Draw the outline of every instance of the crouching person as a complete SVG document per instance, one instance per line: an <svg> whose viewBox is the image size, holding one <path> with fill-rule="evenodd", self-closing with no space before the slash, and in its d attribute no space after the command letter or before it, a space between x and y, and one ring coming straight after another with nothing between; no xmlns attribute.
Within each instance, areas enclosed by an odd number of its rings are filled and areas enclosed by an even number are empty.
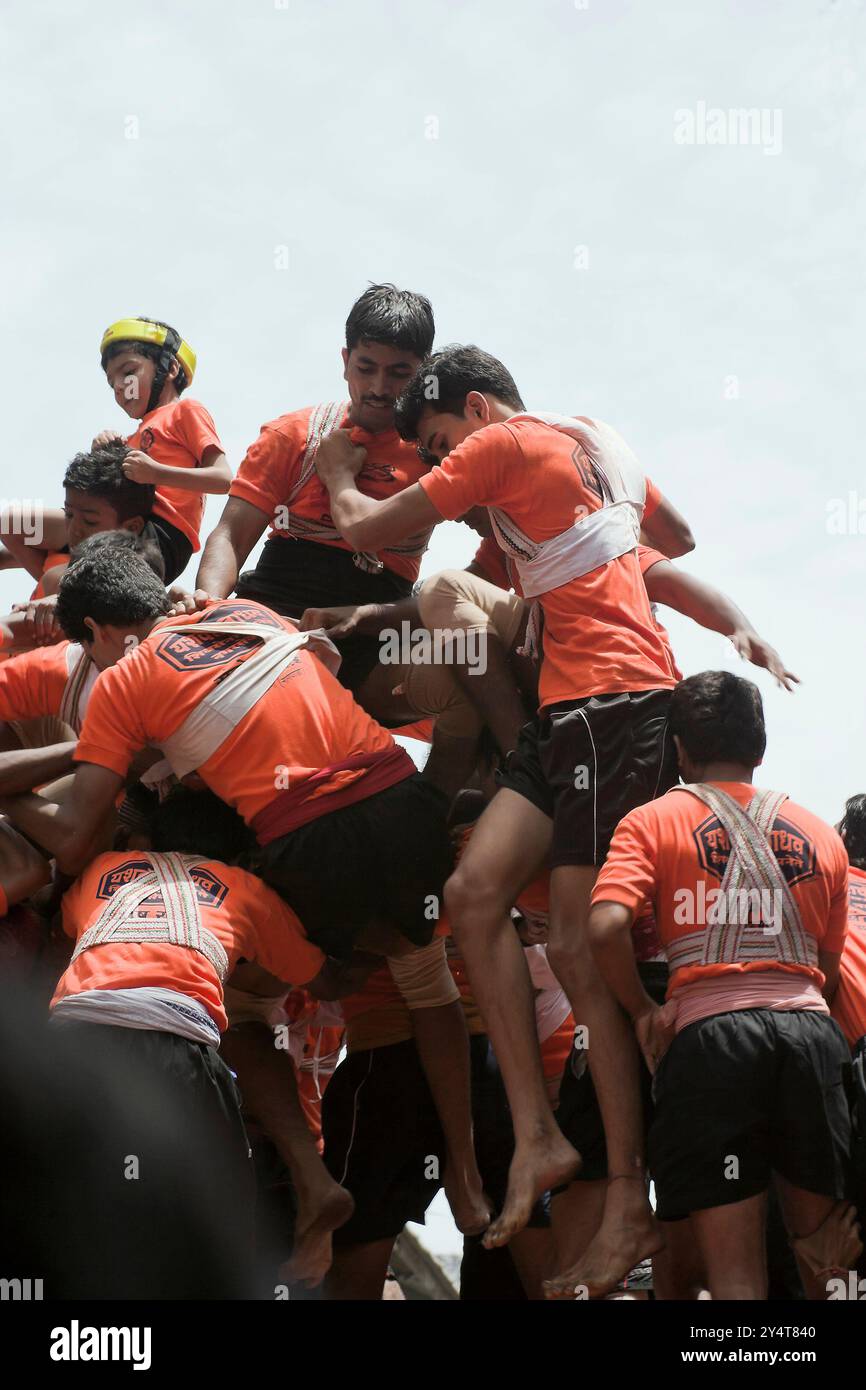
<svg viewBox="0 0 866 1390"><path fill-rule="evenodd" d="M120 1268L106 1266L106 1248L97 1235L84 1297L244 1297L255 1291L252 1239L253 1185L248 1141L241 1117L239 1089L217 1050L226 1021L222 986L240 958L256 962L288 984L314 982L328 972L325 957L305 936L301 924L285 903L250 873L227 862L244 846L245 828L236 813L211 794L179 790L154 814L151 851L137 849L98 855L63 898L63 928L76 944L52 999L52 1020L61 1056L111 1058L118 1073L127 1075L136 1106L130 1106L116 1154L106 1149L102 1177L105 1209L113 1226L110 1250L124 1254ZM196 1200L203 1226L223 1234L216 1258L204 1262L183 1233L189 1229L177 1209L178 1189L171 1175L191 1157L199 1166ZM165 1142L163 1115L166 1104L174 1105L183 1125L171 1144Z"/></svg>

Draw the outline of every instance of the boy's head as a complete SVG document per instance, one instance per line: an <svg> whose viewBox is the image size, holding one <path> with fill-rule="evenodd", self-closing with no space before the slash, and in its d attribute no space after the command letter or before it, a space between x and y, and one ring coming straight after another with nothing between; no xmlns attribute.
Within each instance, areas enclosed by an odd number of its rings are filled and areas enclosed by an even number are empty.
<svg viewBox="0 0 866 1390"><path fill-rule="evenodd" d="M843 817L837 828L845 844L850 864L857 868L866 870L866 795L858 794L847 800Z"/></svg>
<svg viewBox="0 0 866 1390"><path fill-rule="evenodd" d="M123 529L138 533L142 531L152 512L155 494L154 485L135 482L124 474L122 464L129 452L125 444L117 442L77 454L68 466L64 479L67 541L71 549L95 533Z"/></svg>
<svg viewBox="0 0 866 1390"><path fill-rule="evenodd" d="M116 549L137 555L147 564L161 582L165 580L165 561L157 541L146 535L123 529L100 532L87 538L71 549L71 563L93 556L108 548Z"/></svg>
<svg viewBox="0 0 866 1390"><path fill-rule="evenodd" d="M56 610L58 622L69 639L83 644L100 672L114 665L147 636L156 621L168 613L170 601L162 583L140 556L115 546L107 546L69 565L60 584Z"/></svg>
<svg viewBox="0 0 866 1390"><path fill-rule="evenodd" d="M668 727L677 747L681 775L686 782L700 782L707 767L720 764L750 771L761 763L766 747L766 736L761 696L757 686L751 682L726 671L709 671L683 679L674 690L668 712Z"/></svg>
<svg viewBox="0 0 866 1390"><path fill-rule="evenodd" d="M353 305L346 323L346 346L343 351L344 377L348 385L354 424L372 433L394 429L393 409L397 397L432 347L435 329L431 305L427 297L387 284L371 285Z"/></svg>
<svg viewBox="0 0 866 1390"><path fill-rule="evenodd" d="M432 463L438 463L470 434L490 423L524 410L524 404L512 376L499 360L474 345L451 345L430 356L419 368L399 398L394 412L397 430L405 441L418 443L420 454Z"/></svg>
<svg viewBox="0 0 866 1390"><path fill-rule="evenodd" d="M154 852L195 854L211 860L234 863L255 845L254 837L238 813L209 790L193 791L179 784L155 809L151 818L151 847Z"/></svg>
<svg viewBox="0 0 866 1390"><path fill-rule="evenodd" d="M178 397L193 379L197 356L172 326L161 321L138 317L118 321L106 330L101 343L101 364L118 405L133 419L140 419L160 405L167 404Z"/></svg>

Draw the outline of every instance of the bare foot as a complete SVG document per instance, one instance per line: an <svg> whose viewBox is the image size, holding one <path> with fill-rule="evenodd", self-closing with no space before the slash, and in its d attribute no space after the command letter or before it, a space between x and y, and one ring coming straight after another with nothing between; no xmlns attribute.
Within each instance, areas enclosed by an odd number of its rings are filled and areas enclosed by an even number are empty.
<svg viewBox="0 0 866 1390"><path fill-rule="evenodd" d="M599 1298L611 1292L635 1266L664 1248L664 1239L644 1196L640 1202L630 1201L612 1212L606 1208L602 1223L583 1255L567 1270L544 1283L545 1298L552 1299Z"/></svg>
<svg viewBox="0 0 866 1390"><path fill-rule="evenodd" d="M280 1269L281 1277L288 1283L302 1283L311 1289L321 1283L332 1262L332 1232L350 1219L356 1205L349 1192L335 1183L317 1204L302 1202L299 1207L295 1241L291 1256Z"/></svg>
<svg viewBox="0 0 866 1390"><path fill-rule="evenodd" d="M545 1191L566 1184L572 1180L580 1168L582 1161L579 1154L557 1129L543 1140L517 1148L510 1166L507 1194L502 1212L488 1228L483 1241L485 1248L490 1249L505 1245L517 1232L525 1227L534 1204Z"/></svg>

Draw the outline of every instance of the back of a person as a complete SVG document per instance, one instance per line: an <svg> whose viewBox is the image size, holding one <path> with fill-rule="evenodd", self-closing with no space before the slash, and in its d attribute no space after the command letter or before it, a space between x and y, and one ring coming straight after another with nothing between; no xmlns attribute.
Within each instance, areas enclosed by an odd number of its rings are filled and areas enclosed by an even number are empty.
<svg viewBox="0 0 866 1390"><path fill-rule="evenodd" d="M832 902L827 870L836 865L843 848L836 833L815 815L788 799L781 804L769 835L771 848L798 909L806 936L813 939L809 963L795 959L783 920L783 906L773 889L759 894L727 900L721 889L731 849L727 833L710 807L680 787L630 813L629 819L638 834L641 823L652 825L658 850L659 885L655 900L656 921L671 964L671 990L710 976L772 969L811 976L819 985L823 978L817 964L817 949L824 936ZM720 927L759 926L761 936L748 945L741 942L734 959L725 959L724 949L704 960L705 951L693 939L711 929L715 913ZM760 789L749 783L711 783L746 808Z"/></svg>
<svg viewBox="0 0 866 1390"><path fill-rule="evenodd" d="M540 599L545 618L544 655L540 679L541 706L594 694L669 688L674 684L663 642L654 623L635 550L543 594ZM461 452L470 450L481 440L486 453L495 442L493 433L505 432L519 449L523 465L504 470L495 503L530 541L547 541L569 530L578 521L601 508L604 499L601 485L584 451L574 439L545 423L520 419L486 427L461 445Z"/></svg>

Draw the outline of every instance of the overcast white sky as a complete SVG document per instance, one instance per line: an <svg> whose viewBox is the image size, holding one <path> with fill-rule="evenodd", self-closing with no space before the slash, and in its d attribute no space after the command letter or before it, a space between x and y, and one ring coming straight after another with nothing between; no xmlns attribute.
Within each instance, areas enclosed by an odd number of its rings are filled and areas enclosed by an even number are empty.
<svg viewBox="0 0 866 1390"><path fill-rule="evenodd" d="M3 497L37 497L58 505L64 463L101 428L124 425L98 369L98 342L106 324L131 312L172 321L200 354L194 393L212 410L234 468L265 419L341 393L339 350L347 307L370 280L391 279L432 297L440 341L476 341L507 361L531 407L597 415L619 427L654 478L690 519L699 544L685 565L730 592L804 680L800 693L785 697L763 677L771 742L764 780L834 819L846 794L862 789L864 535L827 533L828 505L862 488L863 286L866 14L858 0L656 0L440 0L435 5L384 0L150 0L144 5L7 0L2 13L2 285ZM685 110L698 114L704 108L764 110L765 144L678 144ZM668 627L686 673L729 662L727 643L672 617ZM437 531L424 572L470 559L475 538L452 524ZM0 575L0 603L6 608L28 585Z"/></svg>

